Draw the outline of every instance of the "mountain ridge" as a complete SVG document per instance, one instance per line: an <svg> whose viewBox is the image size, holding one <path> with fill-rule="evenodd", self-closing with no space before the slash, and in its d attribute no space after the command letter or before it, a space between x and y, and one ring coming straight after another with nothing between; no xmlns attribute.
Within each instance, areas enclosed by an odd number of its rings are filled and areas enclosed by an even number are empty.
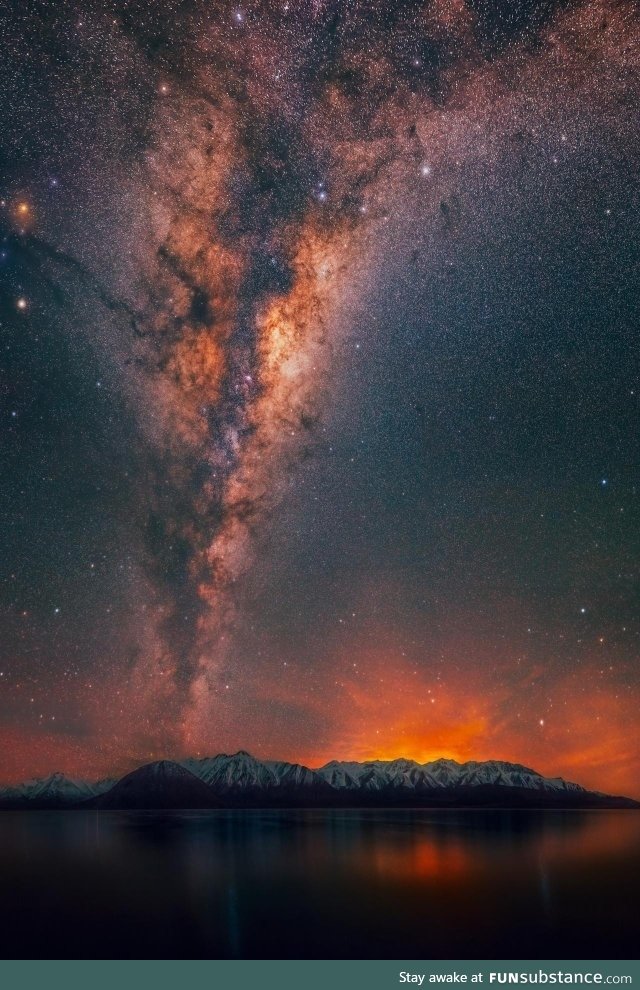
<svg viewBox="0 0 640 990"><path fill-rule="evenodd" d="M194 809L219 807L221 803L217 797L214 790L181 764L173 761L161 760L141 766L123 777L111 789L88 800L87 806L108 810L139 810L149 808L174 809Z"/></svg>
<svg viewBox="0 0 640 990"><path fill-rule="evenodd" d="M0 809L77 808L183 808L296 806L343 807L387 806L454 807L640 807L633 799L588 790L578 784L559 777L547 777L522 764L496 760L463 762L444 758L423 763L406 758L387 760L351 761L332 760L315 769L287 761L261 760L242 749L235 753L176 761L161 760L148 763L117 779L105 779L95 782L76 780L59 772L12 787L0 788Z"/></svg>

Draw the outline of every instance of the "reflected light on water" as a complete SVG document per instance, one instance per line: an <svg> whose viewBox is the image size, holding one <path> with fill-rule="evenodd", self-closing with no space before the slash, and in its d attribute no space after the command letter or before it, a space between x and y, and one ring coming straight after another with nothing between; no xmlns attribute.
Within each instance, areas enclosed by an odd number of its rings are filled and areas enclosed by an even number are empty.
<svg viewBox="0 0 640 990"><path fill-rule="evenodd" d="M445 958L630 957L636 937L636 895L640 869L640 815L633 812L428 811L422 810L233 811L172 813L8 813L0 816L0 951L20 957L123 958L370 958L373 950L378 958Z"/></svg>

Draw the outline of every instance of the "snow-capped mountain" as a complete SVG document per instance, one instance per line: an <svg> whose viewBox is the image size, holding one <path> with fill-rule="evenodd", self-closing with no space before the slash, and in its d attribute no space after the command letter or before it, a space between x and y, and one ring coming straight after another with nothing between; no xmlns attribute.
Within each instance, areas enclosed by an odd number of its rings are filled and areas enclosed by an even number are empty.
<svg viewBox="0 0 640 990"><path fill-rule="evenodd" d="M418 788L436 786L436 781L429 776L421 765L414 761L405 759L391 761L370 761L362 763L350 761L333 761L318 769L317 773L338 790L345 790L378 792L390 788Z"/></svg>
<svg viewBox="0 0 640 990"><path fill-rule="evenodd" d="M332 761L315 771L335 789L375 792L390 790L422 791L489 786L497 786L553 792L585 792L580 785L565 781L561 778L546 778L534 770L518 764L496 761L458 763L454 760L442 759L423 764L406 758L389 761L346 762Z"/></svg>
<svg viewBox="0 0 640 990"><path fill-rule="evenodd" d="M280 761L260 761L247 752L242 750L232 755L222 754L209 758L184 760L182 765L219 793L257 791L281 789L303 789L316 787L326 789L326 783L321 776L312 770L299 764Z"/></svg>
<svg viewBox="0 0 640 990"><path fill-rule="evenodd" d="M15 787L0 789L0 802L10 801L23 804L43 806L50 805L77 804L103 793L113 785L116 781L107 779L92 783L70 778L60 772L55 772L46 777L33 779Z"/></svg>
<svg viewBox="0 0 640 990"><path fill-rule="evenodd" d="M447 758L422 764L410 759L364 761L332 761L315 770L296 763L258 759L245 751L200 759L190 758L180 763L164 760L142 766L118 781L105 780L95 783L73 780L59 773L15 787L0 789L0 808L183 808L296 806L353 807L363 806L524 807L639 807L636 801L594 793L561 778L549 778L523 765L494 760L461 763Z"/></svg>

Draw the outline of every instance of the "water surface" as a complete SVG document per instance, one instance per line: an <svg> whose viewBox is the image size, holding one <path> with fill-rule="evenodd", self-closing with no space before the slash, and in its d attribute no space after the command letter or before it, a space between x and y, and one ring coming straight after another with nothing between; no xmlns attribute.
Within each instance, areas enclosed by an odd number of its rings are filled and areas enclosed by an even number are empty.
<svg viewBox="0 0 640 990"><path fill-rule="evenodd" d="M414 958L634 958L637 953L637 901L640 872L640 814L632 811L556 812L365 810L148 812L0 812L0 955L5 958Z"/></svg>

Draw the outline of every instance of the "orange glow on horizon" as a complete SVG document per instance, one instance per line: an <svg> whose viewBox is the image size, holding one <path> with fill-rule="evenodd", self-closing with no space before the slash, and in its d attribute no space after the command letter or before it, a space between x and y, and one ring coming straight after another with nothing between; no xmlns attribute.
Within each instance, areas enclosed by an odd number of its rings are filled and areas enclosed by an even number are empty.
<svg viewBox="0 0 640 990"><path fill-rule="evenodd" d="M522 667L517 676L509 678L509 663L484 663L484 648L478 643L478 665L468 672L454 671L437 680L432 673L399 659L395 650L391 664L388 647L372 650L349 648L348 655L361 657L348 675L344 675L344 655L340 652L310 693L303 685L287 688L281 678L263 690L280 705L306 706L317 720L327 719L327 696L333 684L330 724L319 745L286 746L290 758L315 768L331 760L354 761L409 759L424 763L443 758L459 762L495 760L522 764L548 777L560 776L594 790L637 796L640 747L637 730L638 697L620 688L616 679L603 677L598 656L575 672L559 674L534 664ZM260 723L260 738L267 738L261 755L281 757L285 747L274 739L272 726Z"/></svg>
<svg viewBox="0 0 640 990"><path fill-rule="evenodd" d="M597 653L577 672L551 672L534 663L523 665L515 678L506 660L486 660L487 643L475 642L477 664L467 672L450 665L439 676L399 655L392 642L381 633L365 643L323 644L325 659L314 671L284 676L282 664L245 681L241 694L227 694L214 728L206 727L200 735L171 741L162 717L170 718L170 695L159 709L153 737L144 727L106 715L100 699L122 686L104 682L94 694L94 706L87 713L86 737L73 737L61 731L36 733L16 727L0 730L4 781L10 783L60 770L72 776L95 778L120 774L151 760L247 750L258 758L287 760L316 768L331 760L352 761L411 759L421 764L445 757L458 762L496 760L523 764L548 777L560 776L594 790L637 797L640 750L637 729L638 695L621 689L611 673L605 676ZM465 655L469 645L458 640L449 646L454 655ZM132 682L130 700L122 709L129 713L138 689ZM287 712L286 717L274 720L273 711ZM617 665L619 678L626 675L622 664Z"/></svg>

